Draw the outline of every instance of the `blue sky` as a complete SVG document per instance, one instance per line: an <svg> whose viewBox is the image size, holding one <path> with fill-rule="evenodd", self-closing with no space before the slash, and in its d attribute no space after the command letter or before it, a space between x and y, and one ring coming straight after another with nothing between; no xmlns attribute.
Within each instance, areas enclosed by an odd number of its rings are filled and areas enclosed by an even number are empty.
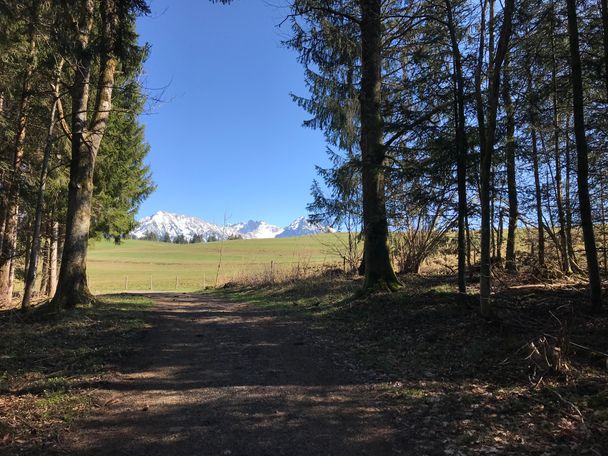
<svg viewBox="0 0 608 456"><path fill-rule="evenodd" d="M309 116L290 99L290 92L306 96L302 69L294 52L283 47L281 41L289 31L288 25L277 28L287 11L271 5L266 0L237 0L228 6L213 4L206 0L151 0L152 14L137 21L141 41L151 43L151 53L145 68L144 81L150 95L157 97L162 93L156 89L165 88L161 102L152 106L150 112L142 117L151 151L148 158L158 190L140 207L139 218L161 210L197 216L213 222L222 222L225 213L231 223L259 218L282 227L306 212L305 207L310 200L310 186L315 175L315 164L327 165L323 133L301 127L302 121Z"/></svg>

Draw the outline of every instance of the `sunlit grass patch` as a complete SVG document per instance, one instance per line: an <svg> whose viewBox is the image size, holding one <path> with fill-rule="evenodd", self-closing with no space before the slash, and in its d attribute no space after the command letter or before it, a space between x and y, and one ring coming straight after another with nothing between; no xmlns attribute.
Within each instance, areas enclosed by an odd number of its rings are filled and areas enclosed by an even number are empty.
<svg viewBox="0 0 608 456"><path fill-rule="evenodd" d="M191 244L178 244L138 240L126 240L119 245L106 241L96 241L91 244L87 263L90 287L95 292L113 292L134 290L143 291L193 291L262 276L276 278L298 271L305 272L309 269L329 265L333 266L340 262L334 247L342 234L325 234L309 236L270 239L253 239Z"/></svg>

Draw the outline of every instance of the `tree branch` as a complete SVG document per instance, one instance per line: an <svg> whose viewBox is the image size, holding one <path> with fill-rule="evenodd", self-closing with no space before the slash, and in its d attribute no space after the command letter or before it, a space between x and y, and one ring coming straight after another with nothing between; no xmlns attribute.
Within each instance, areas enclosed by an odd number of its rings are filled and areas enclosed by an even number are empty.
<svg viewBox="0 0 608 456"><path fill-rule="evenodd" d="M66 136L70 141L72 140L72 136L70 128L65 118L65 115L62 102L60 97L58 97L57 100L57 104L58 118L61 128Z"/></svg>
<svg viewBox="0 0 608 456"><path fill-rule="evenodd" d="M307 10L302 11L298 11L296 6L296 11L293 16L305 15L310 13L312 11L318 11L326 13L335 16L344 18L361 25L361 20L358 18L348 13L337 11L332 8L323 6L309 6Z"/></svg>

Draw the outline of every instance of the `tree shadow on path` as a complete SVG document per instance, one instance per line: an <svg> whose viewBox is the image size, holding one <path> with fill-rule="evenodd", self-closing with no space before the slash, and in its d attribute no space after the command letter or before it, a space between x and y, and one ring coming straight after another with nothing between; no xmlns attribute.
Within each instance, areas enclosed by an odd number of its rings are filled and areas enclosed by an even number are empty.
<svg viewBox="0 0 608 456"><path fill-rule="evenodd" d="M222 455L399 454L405 449L393 424L386 401L376 389L373 379L348 368L348 363L312 337L304 324L279 313L261 310L203 295L173 294L149 294L157 303L152 313L152 328L145 337L143 349L122 370L96 383L80 386L97 389L97 411L71 432L62 446L62 452L70 454L113 455Z"/></svg>

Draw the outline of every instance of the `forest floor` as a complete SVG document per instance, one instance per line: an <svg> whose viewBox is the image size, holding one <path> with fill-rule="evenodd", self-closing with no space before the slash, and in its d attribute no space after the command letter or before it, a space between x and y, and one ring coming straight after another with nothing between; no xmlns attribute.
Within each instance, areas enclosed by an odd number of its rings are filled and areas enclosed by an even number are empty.
<svg viewBox="0 0 608 456"><path fill-rule="evenodd" d="M404 276L402 290L392 294L381 294L358 300L351 298L361 283L330 274L326 277L279 285L227 288L220 293L230 298L253 303L257 306L278 309L306 320L333 345L335 352L354 353L358 364L356 370L374 372L389 403L399 432L407 442L404 448L406 454L453 455L491 454L570 455L608 455L608 314L592 315L584 305L588 301L586 285L574 282L537 284L533 278L502 276L495 281L496 292L493 298L498 310L499 323L488 323L478 315L478 300L472 295L468 303L459 303L454 285L455 279L449 276ZM546 361L556 347L561 349L561 369L554 373ZM541 353L533 353L531 342Z"/></svg>
<svg viewBox="0 0 608 456"><path fill-rule="evenodd" d="M403 291L356 300L350 299L357 284L351 279L330 275L288 284L232 288L200 294L168 293L106 296L103 304L63 315L55 322L18 322L14 313L0 315L0 362L0 454L227 455L391 454L422 455L526 454L533 455L608 454L608 317L588 314L583 307L585 289L573 283L549 286L506 284L495 296L501 324L489 324L477 316L475 303L458 304L449 277L406 277ZM531 341L541 352L559 345L563 352L560 373L554 373L531 349Z"/></svg>

